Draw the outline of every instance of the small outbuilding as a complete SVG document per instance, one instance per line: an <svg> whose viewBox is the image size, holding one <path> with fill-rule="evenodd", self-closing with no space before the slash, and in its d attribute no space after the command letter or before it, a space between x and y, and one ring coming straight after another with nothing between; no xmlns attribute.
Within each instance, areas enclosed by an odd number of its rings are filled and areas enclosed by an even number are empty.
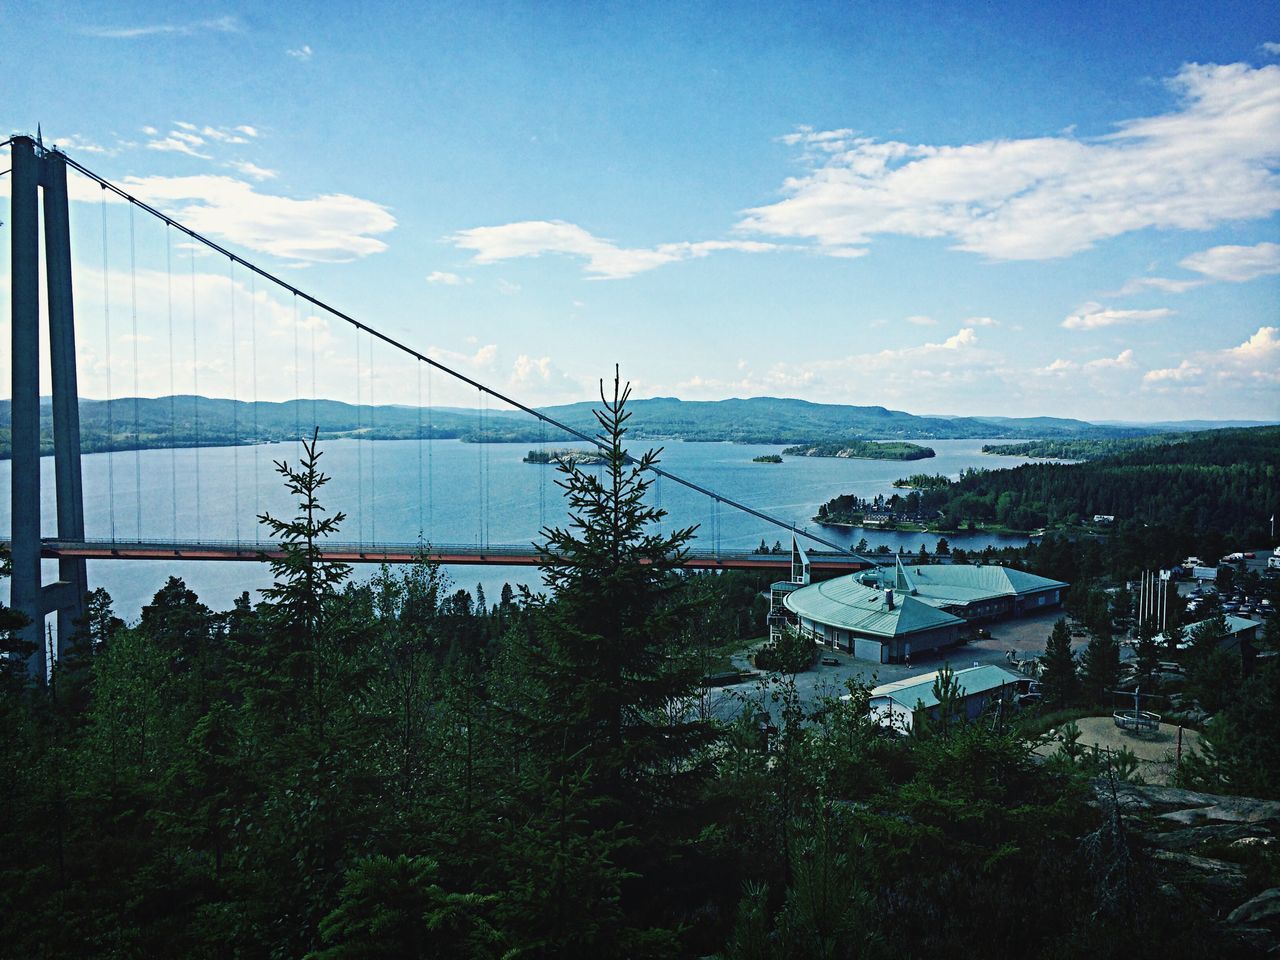
<svg viewBox="0 0 1280 960"><path fill-rule="evenodd" d="M880 726L906 733L913 729L918 711L922 711L931 720L938 720L939 702L934 690L939 670L875 687L870 693L869 708L873 717ZM1028 680L996 665L977 665L952 672L959 694L956 715L968 720L975 719L993 702L1007 698L1012 699L1029 685Z"/></svg>

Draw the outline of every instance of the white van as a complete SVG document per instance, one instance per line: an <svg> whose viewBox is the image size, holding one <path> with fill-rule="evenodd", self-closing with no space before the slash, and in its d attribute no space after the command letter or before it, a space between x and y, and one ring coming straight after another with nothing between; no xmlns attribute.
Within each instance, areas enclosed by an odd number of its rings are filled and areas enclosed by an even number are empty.
<svg viewBox="0 0 1280 960"><path fill-rule="evenodd" d="M1268 559L1267 565L1269 569L1280 569L1280 555L1274 555Z"/></svg>

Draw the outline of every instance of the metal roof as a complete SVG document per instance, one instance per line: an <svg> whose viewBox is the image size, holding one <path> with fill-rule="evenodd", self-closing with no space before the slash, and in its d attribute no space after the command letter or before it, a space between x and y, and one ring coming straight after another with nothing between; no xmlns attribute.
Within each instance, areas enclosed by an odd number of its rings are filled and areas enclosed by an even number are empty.
<svg viewBox="0 0 1280 960"><path fill-rule="evenodd" d="M1016 597L1051 589L1068 587L1067 583L1032 574L1013 568L998 565L928 564L903 568L900 559L889 579L901 589L909 585L913 596L926 603L937 605L968 604L998 597Z"/></svg>
<svg viewBox="0 0 1280 960"><path fill-rule="evenodd" d="M909 710L914 710L919 702L926 708L936 706L939 701L933 693L933 685L938 676L939 670L876 687L870 693L870 698L883 697L890 699ZM995 665L980 665L954 671L954 677L962 697L978 695L1018 681L1021 677Z"/></svg>
<svg viewBox="0 0 1280 960"><path fill-rule="evenodd" d="M896 596L892 610L888 605L885 591L862 585L852 576L845 576L804 587L787 595L783 601L789 610L813 621L859 633L888 638L963 623L961 619L910 596Z"/></svg>

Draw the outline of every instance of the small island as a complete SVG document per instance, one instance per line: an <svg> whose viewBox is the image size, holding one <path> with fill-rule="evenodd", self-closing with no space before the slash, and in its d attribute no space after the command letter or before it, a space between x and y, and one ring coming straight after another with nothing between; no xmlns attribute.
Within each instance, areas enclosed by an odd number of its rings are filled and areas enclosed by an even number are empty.
<svg viewBox="0 0 1280 960"><path fill-rule="evenodd" d="M943 475L913 474L905 478L901 478L893 482L892 486L901 489L911 489L923 491L947 489L952 483L951 479Z"/></svg>
<svg viewBox="0 0 1280 960"><path fill-rule="evenodd" d="M751 462L758 463L762 463L779 464L783 462L782 456L777 454L767 454L753 457Z"/></svg>
<svg viewBox="0 0 1280 960"><path fill-rule="evenodd" d="M524 463L541 464L568 464L573 466L588 465L598 465L606 462L605 457L598 452L589 450L558 449L556 450L529 450L523 459Z"/></svg>
<svg viewBox="0 0 1280 960"><path fill-rule="evenodd" d="M827 457L907 461L931 458L936 455L932 448L902 441L883 442L860 440L850 440L789 447L783 450L783 455L815 457Z"/></svg>

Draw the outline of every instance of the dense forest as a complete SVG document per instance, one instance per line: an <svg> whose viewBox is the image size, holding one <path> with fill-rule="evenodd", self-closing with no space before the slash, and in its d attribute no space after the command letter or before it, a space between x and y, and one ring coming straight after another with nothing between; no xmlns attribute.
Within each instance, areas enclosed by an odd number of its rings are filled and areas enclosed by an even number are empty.
<svg viewBox="0 0 1280 960"><path fill-rule="evenodd" d="M1078 461L1095 460L1140 449L1165 446L1201 439L1213 430L1204 432L1160 433L1142 437L1100 438L1060 438L996 444L984 444L981 450L985 453L1033 458Z"/></svg>
<svg viewBox="0 0 1280 960"><path fill-rule="evenodd" d="M327 512L317 443L280 473L299 506L295 517L262 519L288 545L267 591L216 614L174 577L129 626L112 616L109 597L96 591L86 624L46 684L27 678L15 613L0 609L6 653L0 678L0 942L11 957L610 958L724 957L728 960L926 956L1193 958L1245 955L1245 942L1213 919L1219 906L1169 890L1145 836L1127 827L1114 796L1115 766L1063 751L1043 760L1025 730L996 716L974 724L923 724L910 739L883 735L869 720L866 687L807 709L786 675L764 681L728 719L710 716L703 679L710 645L760 630L759 586L739 576L685 576L677 569L693 531L659 527L662 511L644 503L651 453L629 464L624 452L626 390L616 386L599 419L609 462L599 476L560 466L572 522L543 536L546 594L503 592L497 602L453 588L426 561L354 586L346 566L324 561L317 544L342 528L342 512ZM1202 772L1228 791L1243 756L1228 745ZM1275 877L1276 865L1261 848L1250 888Z"/></svg>
<svg viewBox="0 0 1280 960"><path fill-rule="evenodd" d="M1177 531L1214 531L1243 542L1261 543L1267 536L1267 520L1280 506L1280 426L1204 432L1182 443L1146 445L1088 462L1067 465L1036 463L995 471L970 471L946 488L922 493L923 509L940 511L943 527L956 528L971 521L990 522L1021 530L1078 522L1097 514L1114 515L1119 523L1159 525Z"/></svg>
<svg viewBox="0 0 1280 960"><path fill-rule="evenodd" d="M1116 516L1116 528L1155 527L1177 543L1206 542L1202 556L1216 557L1228 552L1232 543L1262 544L1269 536L1268 520L1280 507L1280 426L1212 431L1191 435L1175 444L1139 444L1132 448L1097 459L1073 464L1034 463L998 470L964 470L957 481L942 477L914 476L894 485L913 488L909 494L871 500L841 494L820 506L817 519L830 522L859 522L866 511L890 511L927 516L931 525L941 530L959 530L981 525L1027 531L1042 528L1073 528L1099 514Z"/></svg>
<svg viewBox="0 0 1280 960"><path fill-rule="evenodd" d="M887 442L845 439L830 442L808 445L791 446L783 450L783 455L908 461L931 458L936 455L934 449L912 443L899 441Z"/></svg>

